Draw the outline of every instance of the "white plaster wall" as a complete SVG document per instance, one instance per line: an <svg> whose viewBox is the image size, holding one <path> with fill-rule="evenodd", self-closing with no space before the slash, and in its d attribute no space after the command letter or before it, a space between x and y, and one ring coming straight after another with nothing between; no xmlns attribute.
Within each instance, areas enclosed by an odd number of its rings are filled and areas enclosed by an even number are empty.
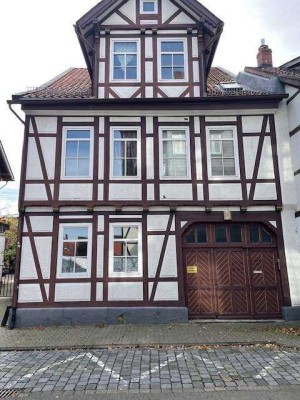
<svg viewBox="0 0 300 400"><path fill-rule="evenodd" d="M255 187L254 198L254 200L276 200L277 198L276 186L275 183L257 183Z"/></svg>
<svg viewBox="0 0 300 400"><path fill-rule="evenodd" d="M103 301L103 284L102 282L98 282L96 288L96 300L99 301Z"/></svg>
<svg viewBox="0 0 300 400"><path fill-rule="evenodd" d="M48 133L57 133L57 118L55 117L37 117L35 118L38 131L39 134Z"/></svg>
<svg viewBox="0 0 300 400"><path fill-rule="evenodd" d="M233 122L237 121L237 117L235 116L227 116L221 115L223 116L209 116L205 117L205 121L208 122Z"/></svg>
<svg viewBox="0 0 300 400"><path fill-rule="evenodd" d="M148 230L149 232L154 231L161 231L165 232L166 230L169 219L169 215L148 215L147 220L148 225Z"/></svg>
<svg viewBox="0 0 300 400"><path fill-rule="evenodd" d="M19 284L18 301L20 303L37 302L41 302L43 301L41 292L39 284L21 284L20 286Z"/></svg>
<svg viewBox="0 0 300 400"><path fill-rule="evenodd" d="M151 278L155 277L159 260L164 239L164 235L156 235L154 236L148 236L148 273L150 278Z"/></svg>
<svg viewBox="0 0 300 400"><path fill-rule="evenodd" d="M26 184L25 189L25 197L24 195L25 200L48 200L47 195L46 189L44 184Z"/></svg>
<svg viewBox="0 0 300 400"><path fill-rule="evenodd" d="M198 137L196 137L195 140L195 150L196 164L197 178L198 180L202 180L202 156L201 139Z"/></svg>
<svg viewBox="0 0 300 400"><path fill-rule="evenodd" d="M147 200L151 201L155 199L154 190L154 185L152 184L147 184Z"/></svg>
<svg viewBox="0 0 300 400"><path fill-rule="evenodd" d="M90 301L91 289L91 284L89 283L57 283L55 287L55 301L58 302L86 301Z"/></svg>
<svg viewBox="0 0 300 400"><path fill-rule="evenodd" d="M135 23L136 21L136 7L135 0L130 0L126 2L119 10L124 14L131 20Z"/></svg>
<svg viewBox="0 0 300 400"><path fill-rule="evenodd" d="M243 116L242 119L243 132L246 133L260 133L262 129L263 117L261 116Z"/></svg>
<svg viewBox="0 0 300 400"><path fill-rule="evenodd" d="M145 74L146 82L149 83L153 82L153 62L151 61L147 61L149 62L145 62Z"/></svg>
<svg viewBox="0 0 300 400"><path fill-rule="evenodd" d="M109 196L110 200L141 200L142 193L141 190L141 184L129 184L123 183L125 184L110 184L109 189Z"/></svg>
<svg viewBox="0 0 300 400"><path fill-rule="evenodd" d="M104 138L100 137L99 140L99 158L98 162L99 162L98 176L100 180L104 178Z"/></svg>
<svg viewBox="0 0 300 400"><path fill-rule="evenodd" d="M102 278L103 276L104 256L104 237L103 235L99 235L97 238L97 276L98 278Z"/></svg>
<svg viewBox="0 0 300 400"><path fill-rule="evenodd" d="M281 102L278 110L275 115L275 119L277 136L277 145L279 165L281 185L284 209L291 208L295 210L296 201L296 193L294 176L294 172L292 163L290 141L289 130L287 116L287 109L285 103Z"/></svg>
<svg viewBox="0 0 300 400"><path fill-rule="evenodd" d="M300 132L294 135L290 138L291 148L293 163L294 172L298 171L300 168ZM300 116L299 118L299 125L300 123ZM300 111L300 106L299 109Z"/></svg>
<svg viewBox="0 0 300 400"><path fill-rule="evenodd" d="M53 230L53 217L51 216L29 216L30 220L33 233L34 232L52 232Z"/></svg>
<svg viewBox="0 0 300 400"><path fill-rule="evenodd" d="M43 176L39 158L35 141L35 139L31 137L29 138L28 139L28 146L27 159L26 174L26 178L29 179L43 179Z"/></svg>
<svg viewBox="0 0 300 400"><path fill-rule="evenodd" d="M163 84L161 84L159 88L169 97L179 97L188 87L187 85L183 86L163 86Z"/></svg>
<svg viewBox="0 0 300 400"><path fill-rule="evenodd" d="M292 305L300 305L300 250L299 245L297 241L297 226L295 218L294 210L283 210L282 215L283 232L287 265L290 288L291 295Z"/></svg>
<svg viewBox="0 0 300 400"><path fill-rule="evenodd" d="M160 184L160 196L161 200L166 200L164 201L173 200L192 200L193 198L192 189L192 185L190 184Z"/></svg>
<svg viewBox="0 0 300 400"><path fill-rule="evenodd" d="M55 164L56 144L56 138L42 137L41 136L40 140L43 156L46 168L47 174L49 179L54 179L55 169Z"/></svg>
<svg viewBox="0 0 300 400"><path fill-rule="evenodd" d="M204 193L203 184L197 184L197 190L198 196L198 200L204 200Z"/></svg>
<svg viewBox="0 0 300 400"><path fill-rule="evenodd" d="M179 9L172 3L168 0L164 0L163 2L162 0L162 21L163 23Z"/></svg>
<svg viewBox="0 0 300 400"><path fill-rule="evenodd" d="M293 99L293 101L289 103L288 107L289 127L289 131L293 131L296 127L300 125L300 112L299 114L300 106L300 95L297 96L297 97ZM287 94L288 93L289 93L291 98L291 96L297 91L297 89L286 85Z"/></svg>
<svg viewBox="0 0 300 400"><path fill-rule="evenodd" d="M294 179L295 179L295 185L297 196L297 211L300 211L300 174L299 174L297 175L296 175ZM300 147L299 150L300 152Z"/></svg>
<svg viewBox="0 0 300 400"><path fill-rule="evenodd" d="M177 259L176 244L176 240L175 235L171 235L173 236L169 236L167 245L165 253L160 276L163 277L177 277Z"/></svg>
<svg viewBox="0 0 300 400"><path fill-rule="evenodd" d="M104 231L104 217L103 215L99 215L98 218L98 231L100 232Z"/></svg>
<svg viewBox="0 0 300 400"><path fill-rule="evenodd" d="M271 139L270 137L265 137L262 152L260 164L258 174L258 179L273 179L275 178L273 162L272 154ZM248 152L248 150L246 147L246 152Z"/></svg>
<svg viewBox="0 0 300 400"><path fill-rule="evenodd" d="M243 141L244 147L245 166L246 174L246 178L248 179L252 179L253 177L254 167L257 153L259 138L257 137L244 137Z"/></svg>
<svg viewBox="0 0 300 400"><path fill-rule="evenodd" d="M147 159L147 178L150 179L154 179L154 161L153 142L153 138L146 138L146 147L147 151L146 155Z"/></svg>
<svg viewBox="0 0 300 400"><path fill-rule="evenodd" d="M73 123L80 122L78 123L84 122L88 122L89 124L89 122L93 123L94 122L94 118L92 117L63 117L63 122L69 122Z"/></svg>
<svg viewBox="0 0 300 400"><path fill-rule="evenodd" d="M179 296L178 291L178 283L176 282L159 282L157 286L156 293L154 300L155 301L178 301ZM149 295L150 297L152 291L153 283L149 283Z"/></svg>
<svg viewBox="0 0 300 400"><path fill-rule="evenodd" d="M106 26L115 25L128 25L128 22L126 21L117 14L115 13L114 12L111 16L101 23L101 24Z"/></svg>
<svg viewBox="0 0 300 400"><path fill-rule="evenodd" d="M42 273L43 278L45 279L49 279L50 277L51 261L52 239L51 237L35 237L34 239L40 265Z"/></svg>
<svg viewBox="0 0 300 400"><path fill-rule="evenodd" d="M143 283L141 282L127 283L129 282L110 282L108 285L108 300L111 301L139 301L143 300Z"/></svg>
<svg viewBox="0 0 300 400"><path fill-rule="evenodd" d="M238 184L210 184L209 187L209 196L211 200L241 200L242 198L242 189L241 184L237 183Z"/></svg>
<svg viewBox="0 0 300 400"><path fill-rule="evenodd" d="M69 183L71 184L60 184L59 199L62 200L91 200L92 198L93 185L91 184L75 184Z"/></svg>

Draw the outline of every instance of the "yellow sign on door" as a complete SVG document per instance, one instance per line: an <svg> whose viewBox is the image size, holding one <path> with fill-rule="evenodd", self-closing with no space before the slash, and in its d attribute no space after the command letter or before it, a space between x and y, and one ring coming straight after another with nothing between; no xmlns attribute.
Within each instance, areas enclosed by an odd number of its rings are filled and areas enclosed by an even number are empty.
<svg viewBox="0 0 300 400"><path fill-rule="evenodd" d="M197 266L187 266L187 273L190 274L197 274Z"/></svg>

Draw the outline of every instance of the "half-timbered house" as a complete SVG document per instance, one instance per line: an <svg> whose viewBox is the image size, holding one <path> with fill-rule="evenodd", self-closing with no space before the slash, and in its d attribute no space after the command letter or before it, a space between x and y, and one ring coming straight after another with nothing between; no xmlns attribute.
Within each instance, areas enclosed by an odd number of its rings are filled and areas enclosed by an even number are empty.
<svg viewBox="0 0 300 400"><path fill-rule="evenodd" d="M219 68L211 68L224 23L195 0L103 0L77 22L75 29L88 69L71 69L38 89L13 96L9 104L20 104L26 115L20 199L19 263L11 317L11 326L106 322L110 323L177 322L201 318L291 318L300 303L299 255L296 244L295 219L296 198L286 113L285 94L254 90L237 83L233 75Z"/></svg>

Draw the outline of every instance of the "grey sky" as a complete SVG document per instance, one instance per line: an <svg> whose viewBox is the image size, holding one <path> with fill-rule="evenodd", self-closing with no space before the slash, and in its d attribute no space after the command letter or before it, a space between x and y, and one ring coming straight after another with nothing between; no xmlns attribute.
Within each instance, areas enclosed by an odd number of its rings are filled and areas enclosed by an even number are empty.
<svg viewBox="0 0 300 400"><path fill-rule="evenodd" d="M85 66L79 45L72 26L84 13L97 4L97 0L53 0L49 1L33 0L11 0L0 2L0 13L2 17L0 27L0 41L2 60L0 79L0 111L2 126L0 137L3 142L17 182L8 185L7 190L0 193L0 210L9 203L11 207L10 211L16 211L16 200L20 169L23 132L23 127L10 112L5 101L10 98L12 93L16 93L30 87L35 87L47 81L71 66L75 67ZM274 64L279 65L300 55L300 26L299 22L300 10L300 0L201 0L204 5L225 22L225 27L215 59L214 65L219 65L236 73L247 65L256 65L256 56L261 38L265 38L267 43L273 50Z"/></svg>

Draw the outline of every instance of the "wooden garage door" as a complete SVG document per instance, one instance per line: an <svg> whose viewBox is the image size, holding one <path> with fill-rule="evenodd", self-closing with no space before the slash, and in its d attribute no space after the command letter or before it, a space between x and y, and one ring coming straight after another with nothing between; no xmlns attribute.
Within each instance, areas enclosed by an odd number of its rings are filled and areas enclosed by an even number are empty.
<svg viewBox="0 0 300 400"><path fill-rule="evenodd" d="M276 318L281 316L281 289L277 258L277 247L274 235L261 225L233 224L210 224L206 225L195 225L184 238L185 242L184 249L185 259L187 300L190 318Z"/></svg>

